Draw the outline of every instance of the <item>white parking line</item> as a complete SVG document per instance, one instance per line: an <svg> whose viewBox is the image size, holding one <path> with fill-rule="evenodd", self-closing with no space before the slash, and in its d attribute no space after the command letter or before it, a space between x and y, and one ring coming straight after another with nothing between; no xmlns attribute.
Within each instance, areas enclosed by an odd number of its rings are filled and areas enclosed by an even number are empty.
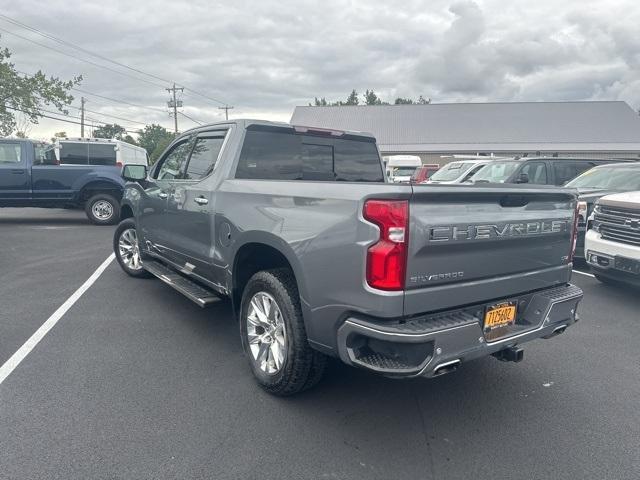
<svg viewBox="0 0 640 480"><path fill-rule="evenodd" d="M577 270L573 270L573 273L576 273L581 275L588 276L594 278L596 277L593 274L584 272Z"/></svg>
<svg viewBox="0 0 640 480"><path fill-rule="evenodd" d="M112 253L94 272L36 331L0 368L0 385L26 357L33 349L57 323L63 316L76 302L95 282L115 258L115 254Z"/></svg>

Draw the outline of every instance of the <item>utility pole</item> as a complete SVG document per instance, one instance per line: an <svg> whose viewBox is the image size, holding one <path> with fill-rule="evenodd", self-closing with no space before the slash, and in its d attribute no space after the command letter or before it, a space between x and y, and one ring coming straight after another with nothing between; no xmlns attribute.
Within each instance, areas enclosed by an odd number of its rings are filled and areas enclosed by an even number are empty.
<svg viewBox="0 0 640 480"><path fill-rule="evenodd" d="M228 120L228 112L229 110L235 108L232 106L225 105L224 107L218 107L219 109L224 110L225 110L225 119Z"/></svg>
<svg viewBox="0 0 640 480"><path fill-rule="evenodd" d="M85 111L85 105L86 99L83 97L81 97L81 138L84 138L84 129Z"/></svg>
<svg viewBox="0 0 640 480"><path fill-rule="evenodd" d="M168 107L173 109L175 132L177 135L178 131L177 108L183 106L183 102L181 100L179 101L176 100L176 91L179 90L182 92L184 91L184 87L176 87L175 82L171 88L165 88L168 92L172 93L172 99L168 103Z"/></svg>

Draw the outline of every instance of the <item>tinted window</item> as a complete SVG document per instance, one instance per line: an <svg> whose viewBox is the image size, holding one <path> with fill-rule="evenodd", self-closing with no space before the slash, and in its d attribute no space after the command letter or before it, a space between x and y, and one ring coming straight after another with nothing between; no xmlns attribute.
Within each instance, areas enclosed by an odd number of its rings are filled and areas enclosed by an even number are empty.
<svg viewBox="0 0 640 480"><path fill-rule="evenodd" d="M163 158L160 166L156 173L155 178L162 180L167 180L178 179L182 177L183 168L189 152L189 148L191 144L188 138L174 145L171 149Z"/></svg>
<svg viewBox="0 0 640 480"><path fill-rule="evenodd" d="M520 172L520 174L524 173L528 175L529 183L534 184L547 184L547 178L546 167L545 163L539 162L531 162L524 165Z"/></svg>
<svg viewBox="0 0 640 480"><path fill-rule="evenodd" d="M116 165L116 157L115 144L88 143L89 165Z"/></svg>
<svg viewBox="0 0 640 480"><path fill-rule="evenodd" d="M0 143L0 164L4 164L21 163L21 145L18 143Z"/></svg>
<svg viewBox="0 0 640 480"><path fill-rule="evenodd" d="M323 145L307 144L303 143L301 147L302 164L303 170L302 175L303 179L310 180L334 180L334 153L333 146L329 145Z"/></svg>
<svg viewBox="0 0 640 480"><path fill-rule="evenodd" d="M75 164L88 165L88 144L84 143L80 143L60 142L60 164Z"/></svg>
<svg viewBox="0 0 640 480"><path fill-rule="evenodd" d="M373 142L318 137L281 132L250 130L247 132L236 172L236 178L294 180L326 180L383 182L383 174L377 150Z"/></svg>
<svg viewBox="0 0 640 480"><path fill-rule="evenodd" d="M185 179L198 179L206 176L213 171L224 140L224 136L217 136L215 137L199 137L196 141L191 154L185 176Z"/></svg>
<svg viewBox="0 0 640 480"><path fill-rule="evenodd" d="M453 162L446 165L436 172L431 176L430 180L439 181L452 181L456 179L462 175L474 166L474 164L469 162Z"/></svg>

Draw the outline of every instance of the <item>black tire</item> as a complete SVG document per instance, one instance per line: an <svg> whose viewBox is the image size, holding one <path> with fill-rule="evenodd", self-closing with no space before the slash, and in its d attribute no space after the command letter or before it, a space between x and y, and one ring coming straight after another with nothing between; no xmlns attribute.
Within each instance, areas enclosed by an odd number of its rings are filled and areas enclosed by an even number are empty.
<svg viewBox="0 0 640 480"><path fill-rule="evenodd" d="M251 369L260 386L269 393L279 396L289 396L310 388L317 384L321 379L325 370L327 360L326 356L315 350L309 345L303 320L297 286L290 269L282 268L258 272L252 276L243 292L240 311L240 330L243 348L248 358ZM262 370L253 355L249 347L247 320L250 302L254 295L260 292L266 292L274 299L281 312L286 331L286 354L283 364L276 373L269 374Z"/></svg>
<svg viewBox="0 0 640 480"><path fill-rule="evenodd" d="M108 194L101 194L103 193L91 196L85 204L85 212L91 223L98 225L110 225L117 224L119 220L120 210L120 205L118 200L114 197ZM94 209L94 206L101 206L104 208L98 208ZM105 212L101 214L95 211L97 210ZM111 215L107 215L109 211Z"/></svg>
<svg viewBox="0 0 640 480"><path fill-rule="evenodd" d="M122 269L129 275L136 278L150 278L152 275L147 271L142 268L131 268L128 264L127 260L124 258L119 245L121 237L126 231L135 230L136 226L135 222L131 217L120 222L114 234L113 243L114 252L117 260ZM141 253L138 249L138 254L141 260Z"/></svg>

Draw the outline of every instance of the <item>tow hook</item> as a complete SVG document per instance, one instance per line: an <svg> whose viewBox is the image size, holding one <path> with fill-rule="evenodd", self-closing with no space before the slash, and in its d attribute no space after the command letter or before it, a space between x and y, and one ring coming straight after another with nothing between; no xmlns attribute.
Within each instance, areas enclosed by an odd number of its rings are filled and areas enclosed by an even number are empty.
<svg viewBox="0 0 640 480"><path fill-rule="evenodd" d="M508 362L519 362L523 360L524 352L523 348L515 347L510 347L491 354L496 358L501 361Z"/></svg>

